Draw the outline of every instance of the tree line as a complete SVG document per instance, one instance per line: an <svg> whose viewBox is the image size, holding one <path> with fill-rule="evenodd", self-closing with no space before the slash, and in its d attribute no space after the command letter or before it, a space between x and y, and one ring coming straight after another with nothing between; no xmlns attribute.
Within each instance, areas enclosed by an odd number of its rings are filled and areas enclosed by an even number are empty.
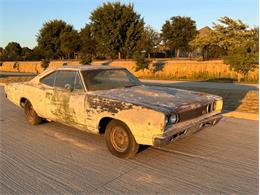
<svg viewBox="0 0 260 195"><path fill-rule="evenodd" d="M133 4L123 4L119 2L109 2L103 4L92 12L90 16L90 23L78 31L74 29L72 25L68 24L64 21L55 19L44 23L37 35L37 46L32 49L25 47L22 48L19 43L13 42L8 43L5 48L0 47L0 61L36 60L75 59L80 59L82 64L88 64L94 59L126 59L133 58L140 61L141 69L147 68L147 62L144 58L149 58L152 54L161 52L168 53L168 56L174 56L179 57L183 54L188 54L189 57L193 57L199 60L206 60L218 58L222 58L237 71L246 74L256 66L258 62L258 55L259 51L258 46L259 39L258 32L258 27L250 28L240 20L235 20L228 17L223 17L213 24L212 30L205 36L201 35L197 30L196 23L192 18L188 17L175 16L166 21L162 26L161 33L157 32L151 27L145 24L143 19L134 9Z"/></svg>

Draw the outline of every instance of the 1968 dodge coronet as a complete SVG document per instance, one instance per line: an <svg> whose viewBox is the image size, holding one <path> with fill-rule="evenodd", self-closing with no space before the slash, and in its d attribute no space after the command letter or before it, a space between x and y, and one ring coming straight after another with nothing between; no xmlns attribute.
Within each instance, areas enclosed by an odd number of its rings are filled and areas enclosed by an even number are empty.
<svg viewBox="0 0 260 195"><path fill-rule="evenodd" d="M29 123L36 126L45 120L58 122L75 127L81 130L97 134L104 134L107 146L109 150L112 154L122 158L128 158L132 157L137 153L140 144L145 145L150 145L159 147L170 143L177 139L193 133L198 130L206 126L211 126L216 124L220 121L223 102L221 97L197 92L163 87L145 86L125 68L106 66L82 66L68 66L47 70L30 81L22 83L13 83L5 86L6 97L11 101L24 109L26 118Z"/></svg>

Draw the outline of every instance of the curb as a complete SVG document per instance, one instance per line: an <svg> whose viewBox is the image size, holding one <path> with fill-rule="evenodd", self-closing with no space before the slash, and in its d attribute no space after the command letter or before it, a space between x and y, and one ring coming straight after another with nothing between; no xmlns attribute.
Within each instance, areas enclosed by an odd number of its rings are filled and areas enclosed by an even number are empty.
<svg viewBox="0 0 260 195"><path fill-rule="evenodd" d="M243 112L231 111L232 112L223 113L223 116L228 117L238 118L242 119L257 120L257 121L259 120L259 116L258 114L248 113Z"/></svg>

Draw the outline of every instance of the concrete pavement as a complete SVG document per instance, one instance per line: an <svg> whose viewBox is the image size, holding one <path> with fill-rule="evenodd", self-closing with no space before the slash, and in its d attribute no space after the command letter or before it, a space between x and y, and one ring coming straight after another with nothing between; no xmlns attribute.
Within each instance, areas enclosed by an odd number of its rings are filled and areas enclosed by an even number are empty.
<svg viewBox="0 0 260 195"><path fill-rule="evenodd" d="M53 122L35 126L29 125L25 120L23 111L5 99L0 89L0 100L1 112L0 121L1 145L0 158L1 162L0 172L1 194L13 193L18 194L102 194L112 193L123 194L154 194L159 193L170 194L174 193L183 194L199 193L208 194L258 194L258 121L237 119L225 117L217 126L205 129L193 135L162 148L145 148L132 160L119 159L111 155L106 148L104 137L90 134Z"/></svg>

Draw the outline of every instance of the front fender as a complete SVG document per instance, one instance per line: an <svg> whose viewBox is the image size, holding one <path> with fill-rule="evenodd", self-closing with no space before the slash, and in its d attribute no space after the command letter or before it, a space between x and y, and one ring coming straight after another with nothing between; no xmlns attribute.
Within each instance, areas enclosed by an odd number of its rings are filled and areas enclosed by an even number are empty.
<svg viewBox="0 0 260 195"><path fill-rule="evenodd" d="M152 145L154 135L163 133L164 127L164 123L165 115L161 112L133 104L111 99L98 97L89 96L86 100L85 106L87 111L87 124L98 130L99 123L103 117L107 117L116 119L126 124L129 128L138 144Z"/></svg>

